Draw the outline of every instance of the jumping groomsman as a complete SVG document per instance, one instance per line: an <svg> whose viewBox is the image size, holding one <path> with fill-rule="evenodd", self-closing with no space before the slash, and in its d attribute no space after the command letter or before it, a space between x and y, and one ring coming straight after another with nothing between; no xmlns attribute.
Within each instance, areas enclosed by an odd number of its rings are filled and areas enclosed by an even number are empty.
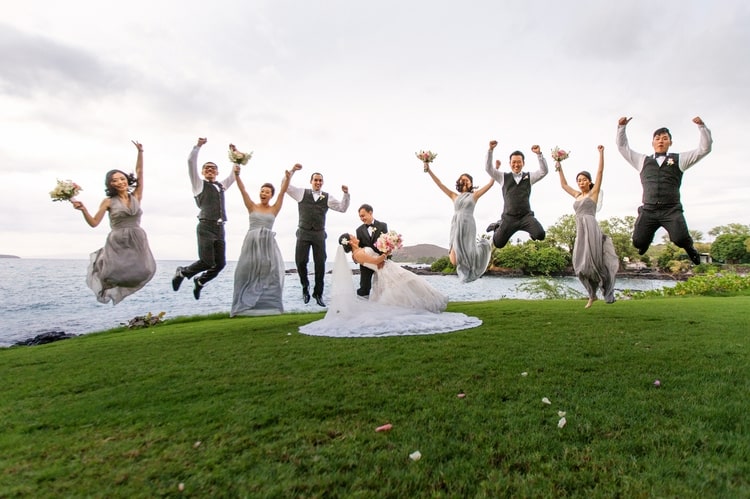
<svg viewBox="0 0 750 499"><path fill-rule="evenodd" d="M340 212L346 212L350 202L350 196L346 185L341 186L343 196L341 202L321 190L324 182L322 174L317 172L311 175L310 180L311 188L305 189L290 185L286 193L298 203L299 218L296 236L295 262L301 285L304 303L308 303L310 299L308 272L307 267L311 248L313 253L314 275L315 280L312 296L320 307L326 306L322 299L323 295L326 255L325 241L326 237L325 227L327 210L331 209ZM302 165L296 164L293 171L301 169Z"/></svg>
<svg viewBox="0 0 750 499"><path fill-rule="evenodd" d="M227 219L225 205L224 193L235 181L234 170L230 171L229 175L221 182L217 182L218 168L216 164L212 162L203 163L201 171L203 178L198 174L197 164L199 149L207 142L207 138L199 138L197 143L193 148L188 158L188 172L195 201L199 209L197 231L198 253L199 259L186 267L177 267L172 280L173 291L177 291L185 278L189 279L198 274L193 280L194 284L193 293L195 300L199 299L202 289L208 282L216 277L226 265L226 249L224 225Z"/></svg>
<svg viewBox="0 0 750 499"><path fill-rule="evenodd" d="M500 160L496 161L493 168L493 153L498 141L491 141L487 156L485 171L501 186L504 204L500 220L489 225L486 231L493 232L493 243L496 248L501 248L505 246L515 232L524 231L528 233L532 240L544 240L546 236L545 230L539 221L534 217L534 213L530 207L531 186L545 177L548 172L547 163L538 145L533 145L531 151L537 155L539 168L531 173L523 171L525 163L525 156L521 151L517 150L511 153L509 158L511 171L506 173L500 171Z"/></svg>
<svg viewBox="0 0 750 499"><path fill-rule="evenodd" d="M664 227L673 243L684 249L694 264L700 264L700 255L695 248L686 223L680 198L680 189L683 173L689 168L711 152L712 144L711 132L700 117L696 117L692 120L698 127L700 136L698 148L694 150L677 154L667 152L673 142L670 131L663 127L654 131L652 141L654 155L648 155L636 152L629 148L626 132L626 126L632 118L621 117L618 121L616 142L620 153L639 173L643 191L642 204L638 209L638 216L635 223L632 240L641 255L645 254L653 240L655 233L660 227Z"/></svg>

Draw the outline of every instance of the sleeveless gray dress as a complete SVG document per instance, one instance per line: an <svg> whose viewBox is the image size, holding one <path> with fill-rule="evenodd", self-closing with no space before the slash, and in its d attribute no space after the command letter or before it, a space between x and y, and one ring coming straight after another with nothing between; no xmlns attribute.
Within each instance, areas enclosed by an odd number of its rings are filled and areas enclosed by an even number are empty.
<svg viewBox="0 0 750 499"><path fill-rule="evenodd" d="M115 305L147 284L153 277L156 271L156 264L150 249L145 231L140 226L142 211L138 199L131 194L129 207L123 204L118 197L111 198L109 213L111 231L108 235L104 247L91 254L87 275L87 286L94 291L97 300L102 303L111 302Z"/></svg>
<svg viewBox="0 0 750 499"><path fill-rule="evenodd" d="M451 223L450 236L450 246L456 251L456 263L457 273L461 282L466 283L471 282L481 277L487 269L491 255L491 245L489 240L483 238L478 240L474 215L475 203L472 193L463 192L454 200L454 215Z"/></svg>
<svg viewBox="0 0 750 499"><path fill-rule="evenodd" d="M590 298L597 298L597 289L601 289L607 304L615 301L614 294L615 276L619 266L619 261L610 238L603 233L595 217L596 209L596 204L590 197L581 196L574 201L574 207L576 218L576 238L574 246L572 262L576 274L588 293Z"/></svg>
<svg viewBox="0 0 750 499"><path fill-rule="evenodd" d="M245 237L239 259L235 271L233 301L230 316L234 317L238 315L253 316L279 314L283 312L283 305L282 301L285 267L281 253L272 230L275 219L274 215L269 213L251 212L249 216L249 229Z"/></svg>

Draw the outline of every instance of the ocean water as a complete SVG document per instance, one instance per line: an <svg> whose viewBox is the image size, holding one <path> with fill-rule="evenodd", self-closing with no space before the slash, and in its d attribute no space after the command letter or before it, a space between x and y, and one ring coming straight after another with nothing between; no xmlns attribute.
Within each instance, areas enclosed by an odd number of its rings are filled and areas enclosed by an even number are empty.
<svg viewBox="0 0 750 499"><path fill-rule="evenodd" d="M200 300L196 301L192 294L192 282L186 280L178 292L171 290L171 279L177 266L192 263L187 261L157 261L157 274L142 290L128 297L116 306L98 303L85 282L88 260L20 259L2 259L5 271L0 283L0 347L4 347L49 331L60 331L78 335L117 327L137 316L166 312L165 320L180 316L202 315L221 312L228 313L231 307L235 262L229 262L221 274L204 288ZM460 284L456 276L423 276L432 286L448 296L451 301L479 301L512 298L534 298L516 288L529 279L521 277L496 277L486 276L472 283ZM299 281L296 274L287 274L284 286L284 312L315 312L323 310L312 301L308 304L303 303ZM649 290L674 285L672 281L641 279L619 279L617 289ZM560 278L564 284L583 292L583 288L575 277ZM326 274L324 299L327 303L330 290L330 275ZM354 274L353 279L358 286L359 276ZM293 263L287 263L287 269L294 269Z"/></svg>

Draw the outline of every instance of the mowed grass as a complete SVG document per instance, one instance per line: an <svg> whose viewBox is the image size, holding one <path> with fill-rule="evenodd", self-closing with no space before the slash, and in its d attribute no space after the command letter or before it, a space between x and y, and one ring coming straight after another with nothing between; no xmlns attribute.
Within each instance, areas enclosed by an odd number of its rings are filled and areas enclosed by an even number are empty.
<svg viewBox="0 0 750 499"><path fill-rule="evenodd" d="M511 300L451 304L448 309L479 317L485 322L480 328L440 335L362 339L336 339L301 336L296 328L324 314L290 314L266 318L210 318L172 321L154 328L93 334L45 346L0 349L0 497L451 497L750 497L750 296L669 298L596 304L586 311L581 300ZM375 432L376 427L391 422L391 431ZM559 429L560 411L564 411L567 424ZM408 456L417 450L423 457L415 461Z"/></svg>

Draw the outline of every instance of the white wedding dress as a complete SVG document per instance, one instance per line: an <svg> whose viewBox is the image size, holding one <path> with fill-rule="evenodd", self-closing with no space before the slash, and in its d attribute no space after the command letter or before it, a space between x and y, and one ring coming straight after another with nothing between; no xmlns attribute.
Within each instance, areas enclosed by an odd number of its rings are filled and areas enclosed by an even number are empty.
<svg viewBox="0 0 750 499"><path fill-rule="evenodd" d="M326 315L323 319L299 327L300 333L315 336L344 337L368 337L414 335L444 333L477 327L483 323L480 319L460 313L442 312L446 308L448 299L415 274L388 260L381 270L367 264L376 271L369 300L357 296L351 270L344 249L339 246L332 275L331 297ZM374 253L369 247L365 250Z"/></svg>

